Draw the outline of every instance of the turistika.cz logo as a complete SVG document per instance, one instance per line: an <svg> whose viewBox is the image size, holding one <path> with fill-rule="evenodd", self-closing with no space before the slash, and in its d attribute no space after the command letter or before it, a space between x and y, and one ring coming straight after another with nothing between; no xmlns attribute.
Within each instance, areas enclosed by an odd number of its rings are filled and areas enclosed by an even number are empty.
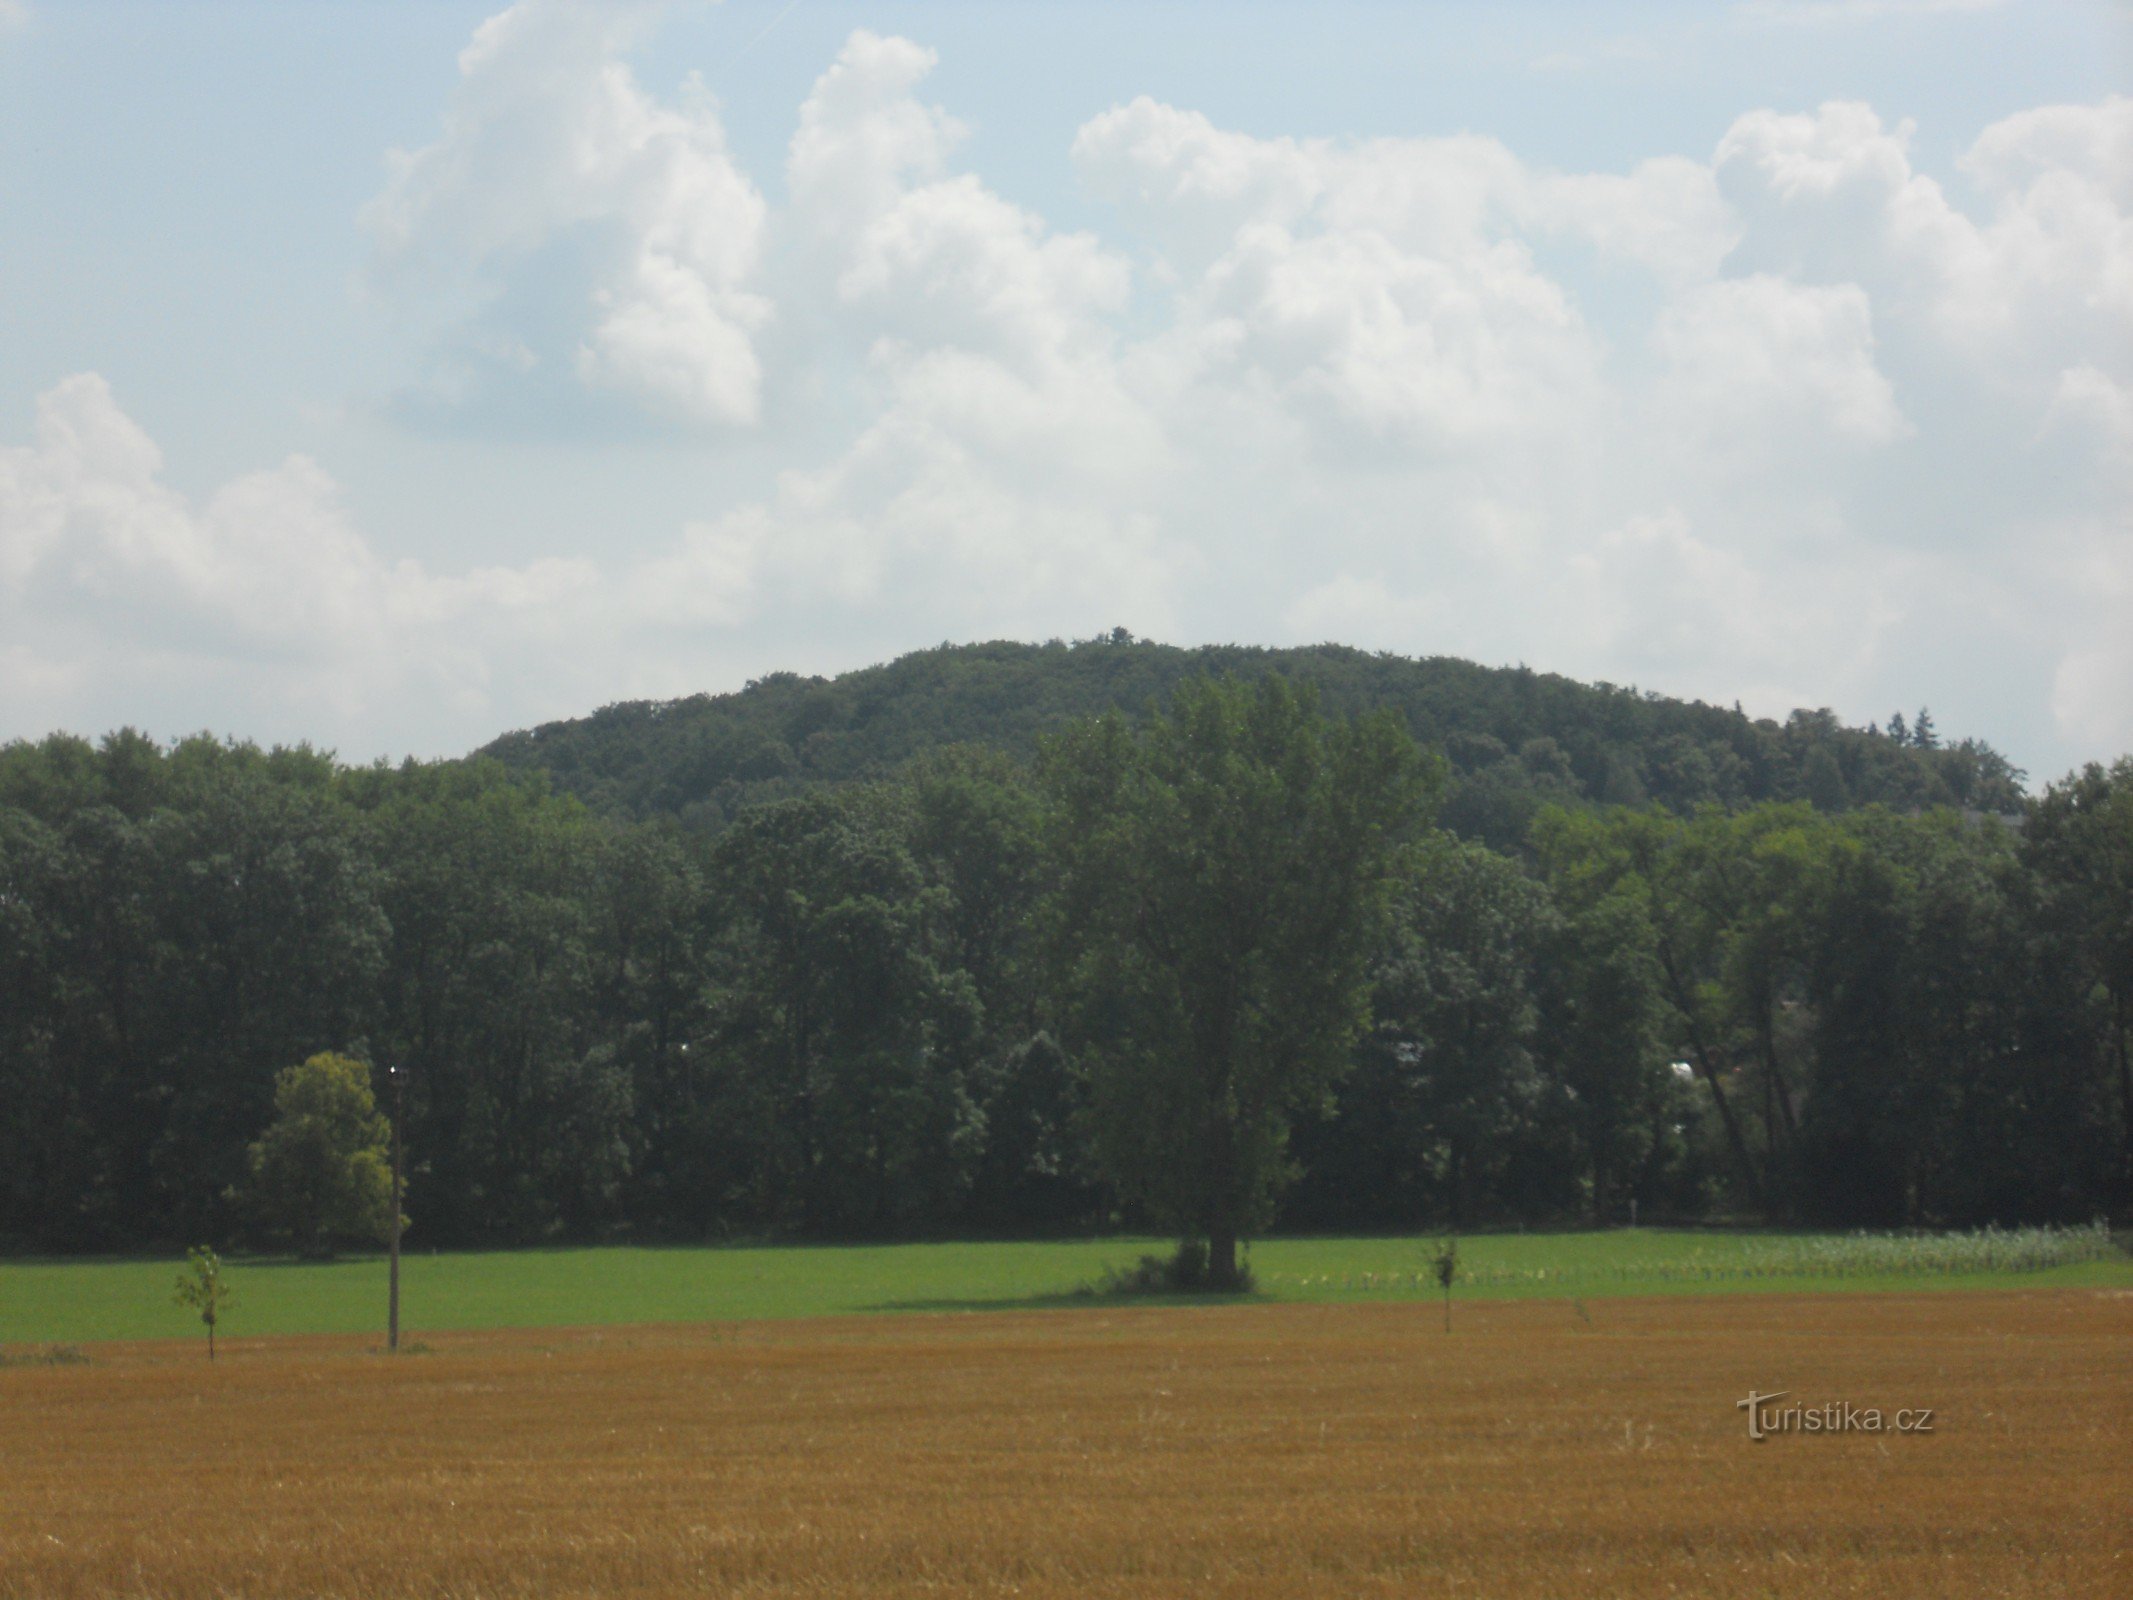
<svg viewBox="0 0 2133 1600"><path fill-rule="evenodd" d="M1914 1434L1934 1432L1934 1408L1903 1408L1888 1414L1877 1408L1852 1406L1849 1402L1832 1401L1816 1406L1776 1404L1790 1396L1790 1390L1767 1394L1751 1391L1747 1398L1736 1402L1736 1409L1746 1410L1749 1439L1759 1442L1780 1434L1884 1433Z"/></svg>

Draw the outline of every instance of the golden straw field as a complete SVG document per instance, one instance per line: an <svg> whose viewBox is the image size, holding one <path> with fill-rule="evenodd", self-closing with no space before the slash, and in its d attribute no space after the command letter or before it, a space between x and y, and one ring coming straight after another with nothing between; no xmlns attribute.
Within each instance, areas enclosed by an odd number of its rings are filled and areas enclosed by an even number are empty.
<svg viewBox="0 0 2133 1600"><path fill-rule="evenodd" d="M232 1339L212 1369L192 1343L95 1346L88 1363L0 1369L0 1596L426 1597L764 1595L2122 1596L2133 1593L2133 1294L2063 1289L2016 1293L1486 1301L1459 1305L1448 1336L1434 1306L1289 1305L1124 1308L426 1336L429 1349L390 1360L351 1338ZM1736 1401L1751 1389L1858 1406L1935 1408L1932 1434L1748 1437Z"/></svg>

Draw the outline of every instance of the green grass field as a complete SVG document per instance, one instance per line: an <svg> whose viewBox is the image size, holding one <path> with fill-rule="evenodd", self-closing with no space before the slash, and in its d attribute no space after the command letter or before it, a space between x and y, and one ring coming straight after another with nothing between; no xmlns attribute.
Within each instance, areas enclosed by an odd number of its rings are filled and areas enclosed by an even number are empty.
<svg viewBox="0 0 2133 1600"><path fill-rule="evenodd" d="M1152 1239L923 1244L844 1247L610 1248L409 1255L403 1259L403 1330L412 1339L424 1330L786 1318L859 1313L980 1310L1085 1303L1076 1290L1164 1245ZM1934 1249L1932 1239L1864 1250L1855 1239L1788 1234L1626 1230L1605 1232L1483 1235L1461 1241L1459 1298L1550 1296L1583 1299L1629 1294L2133 1285L2133 1260L2092 1235L2072 1249ZM170 1299L180 1262L175 1259L0 1262L0 1346L198 1336L198 1327ZM236 1298L222 1327L227 1336L359 1332L382 1328L386 1275L382 1257L319 1263L240 1258L229 1263ZM1260 1241L1251 1255L1262 1300L1332 1302L1432 1298L1423 1241L1388 1238L1290 1238ZM1976 1261L2045 1261L2084 1254L2093 1258L2015 1270L1980 1270Z"/></svg>

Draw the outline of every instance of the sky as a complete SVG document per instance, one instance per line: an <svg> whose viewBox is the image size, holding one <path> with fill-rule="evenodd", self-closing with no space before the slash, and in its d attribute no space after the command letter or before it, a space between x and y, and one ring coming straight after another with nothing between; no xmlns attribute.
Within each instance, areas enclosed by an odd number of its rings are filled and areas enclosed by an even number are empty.
<svg viewBox="0 0 2133 1600"><path fill-rule="evenodd" d="M1824 705L1856 724L1929 705L1944 735L1984 737L2039 781L2133 750L2133 7L2076 0L1784 0L1643 4L729 1L716 4L0 0L0 740L134 728L320 744L351 760L461 754L503 731L629 699L732 690L776 670L830 674L950 640L1085 638L1119 627L1166 642L1319 643L1525 665L1778 715Z"/></svg>

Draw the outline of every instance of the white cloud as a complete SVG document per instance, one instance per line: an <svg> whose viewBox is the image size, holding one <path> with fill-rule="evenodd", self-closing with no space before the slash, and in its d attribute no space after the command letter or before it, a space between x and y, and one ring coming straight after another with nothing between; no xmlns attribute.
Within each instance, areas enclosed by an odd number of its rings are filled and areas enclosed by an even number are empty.
<svg viewBox="0 0 2133 1600"><path fill-rule="evenodd" d="M646 617L716 628L795 613L904 621L907 636L1088 631L1121 620L1147 633L1305 638L1532 659L1782 708L1779 697L1879 704L1904 631L1935 604L1981 610L2014 648L2067 664L2049 691L2066 727L2091 727L2118 658L2093 642L2052 646L2053 608L2041 598L1991 603L1935 573L1903 511L1905 473L1971 472L1977 439L2052 439L2073 453L2048 490L2069 527L2121 478L2129 373L2124 357L2129 101L2040 109L1989 127L1961 163L1984 206L1973 217L1911 162L1912 128L1855 103L1742 115L1708 161L1659 155L1620 173L1539 170L1485 136L1335 141L1246 135L1147 96L1091 117L1071 147L1085 189L1113 208L1137 248L1061 233L957 165L965 129L923 94L935 52L861 30L812 88L788 150L785 209L760 221L761 248L726 275L778 284L780 324L817 332L781 348L796 390L806 363L850 362L863 410L846 444L782 471L774 494L711 512L615 591ZM611 324L642 392L685 396L695 374L736 368L684 312L683 282L643 322ZM1642 322L1599 324L1557 264L1567 248L1643 279L1651 308ZM660 210L670 231L726 208L729 183ZM1964 513L1977 560L1998 560L1986 497ZM612 76L617 43L605 33L573 47ZM649 129L675 116L632 90L618 98ZM630 193L627 162L587 192Z"/></svg>
<svg viewBox="0 0 2133 1600"><path fill-rule="evenodd" d="M1312 218L1329 231L1378 231L1409 251L1445 256L1470 252L1506 235L1568 235L1668 277L1709 275L1731 244L1732 225L1706 164L1675 157L1648 159L1628 174L1550 172L1529 167L1496 139L1467 134L1429 139L1377 139L1346 147L1322 140L1259 138L1216 129L1203 117L1145 99L1090 120L1074 140L1075 163L1092 191L1112 200L1161 243L1187 246L1179 264L1202 269L1247 228L1265 224L1297 232Z"/></svg>
<svg viewBox="0 0 2133 1600"><path fill-rule="evenodd" d="M1771 561L1765 551L1702 536L1679 509L1631 518L1570 559L1569 583L1579 594L1587 648L1641 682L1685 689L1679 675L1685 660L1724 681L1730 694L1768 713L1821 702L1835 689L1859 692L1891 628L1917 600L1918 563L1894 553L1864 549L1816 551L1816 560Z"/></svg>
<svg viewBox="0 0 2133 1600"><path fill-rule="evenodd" d="M855 33L804 103L786 163L796 236L784 264L792 280L828 292L848 335L865 348L886 339L913 350L958 349L1010 364L1028 378L1110 340L1106 317L1124 308L1131 284L1126 261L1085 235L1055 235L1041 220L949 164L963 131L945 112L921 102L916 91L937 60L932 51L861 30Z"/></svg>
<svg viewBox="0 0 2133 1600"><path fill-rule="evenodd" d="M715 423L753 423L759 415L762 373L748 333L764 320L767 303L753 296L723 297L706 277L669 252L646 247L617 284L596 294L600 318L577 356L577 371L589 382L636 393L688 417Z"/></svg>
<svg viewBox="0 0 2133 1600"><path fill-rule="evenodd" d="M652 7L596 4L593 0L525 0L483 23L460 58L460 77L438 141L414 152L393 152L389 184L364 212L377 249L376 277L389 286L411 274L457 281L490 298L517 276L542 271L541 251L568 250L595 284L584 310L573 357L578 374L678 416L714 425L748 425L760 415L762 372L752 337L769 319L771 303L754 285L763 247L766 203L729 155L715 103L696 85L680 105L661 105L645 92L622 57L651 21Z"/></svg>
<svg viewBox="0 0 2133 1600"><path fill-rule="evenodd" d="M1988 127L1962 159L1962 167L1992 192L2005 197L2019 196L2038 181L2069 181L2101 189L2121 206L2133 205L2133 99L2112 95L2096 106L2071 105L2043 107L2009 116Z"/></svg>
<svg viewBox="0 0 2133 1600"><path fill-rule="evenodd" d="M18 716L25 705L75 706L85 699L136 703L190 690L237 714L301 731L318 723L363 724L439 699L462 719L494 718L498 672L528 673L536 692L573 679L557 646L612 644L622 620L613 591L643 589L643 577L624 574L617 583L588 560L553 559L446 574L380 556L346 515L337 486L318 465L302 457L233 479L197 505L164 482L162 451L122 409L98 374L69 377L39 398L33 443L0 449L0 630L9 640L8 702ZM728 571L673 571L660 586L670 605L716 610L709 592L734 581Z"/></svg>
<svg viewBox="0 0 2133 1600"><path fill-rule="evenodd" d="M850 37L835 63L817 80L803 105L788 157L787 181L795 206L826 232L845 233L891 209L911 185L931 183L943 175L950 154L966 135L964 127L940 108L922 104L913 92L938 62L937 53L902 38L884 38L862 28Z"/></svg>
<svg viewBox="0 0 2133 1600"><path fill-rule="evenodd" d="M2128 710L2128 690L2133 684L2133 639L2123 627L2068 651L2060 661L2052 684L2051 711L2061 726L2098 753L2118 753L2133 748L2133 713ZM2133 588L2122 583L2114 593L2122 618L2125 607L2133 607Z"/></svg>
<svg viewBox="0 0 2133 1600"><path fill-rule="evenodd" d="M1287 226L1302 216L1322 194L1330 146L1285 138L1263 139L1216 128L1204 115L1174 108L1144 96L1092 118L1078 132L1072 146L1073 161L1086 187L1110 202L1185 268L1202 268L1223 252L1240 229L1251 223Z"/></svg>
<svg viewBox="0 0 2133 1600"><path fill-rule="evenodd" d="M2061 645L2050 691L2050 712L2061 728L2099 758L2133 751L2133 631L2125 621L2133 612L2133 522L2126 517L2122 502L2112 518L2048 530L2036 540L2031 561L2043 569L2043 602L2059 610L2057 637Z"/></svg>
<svg viewBox="0 0 2133 1600"><path fill-rule="evenodd" d="M136 638L212 631L230 652L268 659L299 659L360 633L392 583L347 526L331 484L314 462L295 456L278 468L237 478L196 509L161 482L162 452L116 405L101 377L88 373L66 380L39 398L35 445L0 453L0 569L12 597L33 614L85 603L106 620L124 619Z"/></svg>
<svg viewBox="0 0 2133 1600"><path fill-rule="evenodd" d="M1678 156L1645 160L1628 174L1544 174L1530 181L1522 213L1542 230L1585 238L1602 254L1643 267L1668 287L1691 284L1715 276L1738 239L1738 226L1722 199L1710 166Z"/></svg>
<svg viewBox="0 0 2133 1600"><path fill-rule="evenodd" d="M947 631L1009 626L1050 632L1099 603L1121 606L1138 626L1163 621L1162 584L1179 559L1158 549L1143 499L1162 470L1162 421L1134 391L1120 363L1114 321L1131 289L1126 260L1085 235L1060 235L968 174L951 169L960 127L917 97L933 52L858 31L803 105L787 162L793 212L781 266L785 279L822 297L803 314L829 322L879 401L871 418L836 460L784 475L774 501L728 514L719 537L748 540L769 583L852 608L906 604Z"/></svg>
<svg viewBox="0 0 2133 1600"><path fill-rule="evenodd" d="M156 447L89 377L47 394L33 445L0 452L0 607L9 626L10 695L86 705L109 684L269 657L286 665L260 692L305 705L360 703L380 727L444 704L463 743L534 716L958 637L1134 631L1179 639L1317 640L1515 660L1782 711L1798 700L1870 714L1929 692L1949 728L2053 717L2064 741L2117 737L2133 699L2133 668L2110 618L2130 583L2123 511L2133 442L2133 101L2039 108L1986 128L1944 188L1913 162L1914 129L1861 104L1747 111L1708 156L1658 153L1621 171L1548 171L1482 135L1353 141L1250 135L1148 97L1092 115L1071 143L1100 231L1065 233L969 168L962 124L926 96L935 53L908 40L855 32L800 105L775 206L737 166L707 97L653 95L629 69L641 12L527 0L477 32L436 143L403 158L368 215L381 287L409 307L447 305L473 396L562 381L715 436L749 485L587 559L449 574L377 554L320 468L296 459L190 503L165 484ZM1916 657L1960 627L1973 676L1945 692ZM562 305L560 332L523 308Z"/></svg>
<svg viewBox="0 0 2133 1600"><path fill-rule="evenodd" d="M2115 96L2095 105L2045 108L2006 119L1987 128L1959 164L1990 201L1990 215L1981 223L1955 207L1937 182L1915 171L1910 159L1911 123L1888 129L1867 105L1830 103L1811 115L1750 114L1738 120L1720 145L1716 165L1721 188L1747 221L1735 264L1820 283L1854 282L1944 345L1947 357L1992 369L1994 383L2028 383L2033 400L2099 341L2121 352L2133 346L2133 100Z"/></svg>
<svg viewBox="0 0 2133 1600"><path fill-rule="evenodd" d="M1594 388L1598 347L1560 285L1541 272L1512 218L1539 215L1586 234L1608 205L1599 191L1554 185L1527 172L1501 144L1480 138L1375 142L1350 148L1221 132L1199 116L1144 100L1091 120L1076 138L1074 156L1092 190L1116 198L1149 229L1178 288L1178 350L1192 352L1198 388L1267 396L1334 453L1455 452L1492 437L1548 432ZM1612 208L1618 217L1638 209L1632 200Z"/></svg>
<svg viewBox="0 0 2133 1600"><path fill-rule="evenodd" d="M2044 423L2045 429L2093 430L2112 451L2133 462L2133 385L2115 379L2093 364L2085 362L2061 371Z"/></svg>
<svg viewBox="0 0 2133 1600"><path fill-rule="evenodd" d="M1703 450L1796 465L1824 441L1855 449L1886 444L1910 432L1888 380L1875 365L1869 302L1858 286L1804 287L1766 274L1701 285L1678 298L1660 314L1653 336L1663 364L1659 412L1669 426L1693 437Z"/></svg>

